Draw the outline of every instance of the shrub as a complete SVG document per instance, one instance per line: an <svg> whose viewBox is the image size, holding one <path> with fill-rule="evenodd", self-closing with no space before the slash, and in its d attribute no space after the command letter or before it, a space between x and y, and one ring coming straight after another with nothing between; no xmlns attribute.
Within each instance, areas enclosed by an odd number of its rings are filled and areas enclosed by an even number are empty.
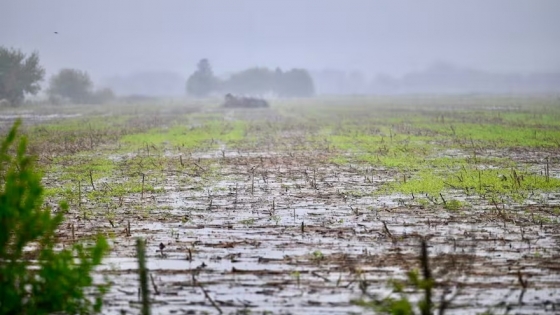
<svg viewBox="0 0 560 315"><path fill-rule="evenodd" d="M108 287L107 284L94 285L91 273L94 267L100 264L103 256L108 250L108 244L104 238L98 236L94 245L90 247L79 244L60 250L54 249L57 243L56 230L63 220L63 212L67 210L67 205L62 203L57 214L51 214L51 209L43 207L43 188L41 184L41 177L34 166L32 157L26 154L26 137L20 137L17 148L13 148L20 121L17 121L3 140L0 147L0 314L49 314L55 312L61 312L69 314L89 314L100 311L102 304L102 298ZM95 296L94 301L88 297L88 292Z"/></svg>

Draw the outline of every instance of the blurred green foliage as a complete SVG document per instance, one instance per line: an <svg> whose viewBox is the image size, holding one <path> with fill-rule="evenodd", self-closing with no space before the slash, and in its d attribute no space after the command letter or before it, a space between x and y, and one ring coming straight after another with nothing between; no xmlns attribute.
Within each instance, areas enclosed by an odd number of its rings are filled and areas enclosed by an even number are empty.
<svg viewBox="0 0 560 315"><path fill-rule="evenodd" d="M57 248L56 230L63 221L63 214L69 207L63 202L57 214L51 214L51 208L43 208L43 189L39 172L35 168L32 157L26 154L26 138L17 138L17 130L21 121L17 121L3 140L0 149L0 314L48 314L56 312L71 314L89 314L101 311L103 294L109 289L107 283L96 284L91 274L95 266L99 265L109 248L104 237L97 237L92 247L77 243L63 249Z"/></svg>

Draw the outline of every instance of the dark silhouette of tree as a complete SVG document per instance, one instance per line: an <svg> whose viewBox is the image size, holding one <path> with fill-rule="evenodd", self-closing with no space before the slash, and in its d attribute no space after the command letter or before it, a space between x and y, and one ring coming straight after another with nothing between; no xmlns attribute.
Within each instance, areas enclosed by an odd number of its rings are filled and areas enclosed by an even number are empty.
<svg viewBox="0 0 560 315"><path fill-rule="evenodd" d="M219 81L214 75L210 64L207 59L203 59L198 62L197 66L197 70L188 78L186 86L187 94L198 97L203 97L207 96L218 88Z"/></svg>
<svg viewBox="0 0 560 315"><path fill-rule="evenodd" d="M231 92L245 94L260 95L272 92L275 90L275 84L274 72L273 72L266 68L255 67L233 74L223 85L223 89Z"/></svg>
<svg viewBox="0 0 560 315"><path fill-rule="evenodd" d="M277 91L280 96L285 97L309 97L315 95L315 90L313 81L310 75L307 70L301 69L293 69L283 73L279 78L280 81L277 84Z"/></svg>
<svg viewBox="0 0 560 315"><path fill-rule="evenodd" d="M48 92L50 98L52 99L63 98L78 104L82 104L89 101L92 94L91 90L93 85L91 80L87 72L74 69L62 69L59 73L53 76L50 81Z"/></svg>
<svg viewBox="0 0 560 315"><path fill-rule="evenodd" d="M273 71L266 68L252 68L233 74L230 78L223 83L223 92L253 95L261 95L271 93L277 94L282 97L306 97L313 96L315 92L313 80L307 70L301 69L293 69L284 73L279 67Z"/></svg>
<svg viewBox="0 0 560 315"><path fill-rule="evenodd" d="M279 67L274 70L262 67L257 67L251 68L232 74L228 79L221 81L213 75L211 66L207 59L202 59L198 64L198 69L191 75L187 81L187 90L188 94L199 97L207 96L213 92L228 93L259 96L270 94L275 94L282 97L306 97L313 96L315 92L314 84L312 78L306 69L293 69L284 73Z"/></svg>
<svg viewBox="0 0 560 315"><path fill-rule="evenodd" d="M4 48L0 46L0 99L5 99L9 101L11 105L18 105L23 101L26 93L34 95L40 90L39 82L43 80L45 71L39 64L39 57L37 52L33 52L31 55L27 56L18 50Z"/></svg>

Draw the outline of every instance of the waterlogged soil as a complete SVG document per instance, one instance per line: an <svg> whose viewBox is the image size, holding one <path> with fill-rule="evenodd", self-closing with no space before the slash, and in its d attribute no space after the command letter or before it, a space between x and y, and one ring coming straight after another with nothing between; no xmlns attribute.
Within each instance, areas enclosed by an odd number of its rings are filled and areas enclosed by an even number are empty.
<svg viewBox="0 0 560 315"><path fill-rule="evenodd" d="M180 169L169 170L161 192L125 196L113 219L109 221L97 204L84 204L83 208L93 210L88 215L76 210L68 224L75 224L75 233L89 235L96 231L111 232L113 251L98 272L112 283L104 312L135 314L139 312L137 261L135 257L135 238L140 237L147 239L153 314L185 313L190 314L214 313L335 314L362 313L363 309L350 302L366 295L380 300L391 293L390 279L404 279L406 272L419 267L419 242L422 237L428 239L430 260L437 283L434 297L452 300L446 312L453 314L466 314L511 308L520 315L560 311L560 266L558 262L560 230L557 222L531 220L531 216L556 220L559 213L553 213L552 206L560 203L560 193L546 193L546 204L521 205L502 210L471 197L470 202L481 205L464 211L446 211L441 201L422 206L414 204L411 196L374 194L382 183L394 180L395 174L384 168L333 165L319 152L269 153L231 152L225 150L225 157L212 157L213 153L198 154L207 158L185 159L184 165L214 165L214 179L204 179ZM194 182L181 184L182 176L194 177ZM71 241L70 231L61 231L61 237ZM412 300L419 296L409 291Z"/></svg>
<svg viewBox="0 0 560 315"><path fill-rule="evenodd" d="M82 114L65 114L43 113L41 114L30 111L23 111L21 112L16 112L10 113L4 112L0 114L0 131L4 132L10 128L13 124L15 120L20 119L24 120L26 123L31 124L45 123L46 122L56 120L60 120L78 117Z"/></svg>
<svg viewBox="0 0 560 315"><path fill-rule="evenodd" d="M101 179L92 185L86 180L79 185L81 200L73 201L63 229L58 233L66 244L101 232L110 238L112 252L96 272L97 281L108 280L112 286L105 298L104 314L140 314L140 304L135 243L138 236L147 240L152 314L360 314L370 312L352 302L359 299L381 301L392 294L391 280L405 280L407 272L420 268L420 239L427 239L430 265L435 281L433 299L436 305L447 304L445 312L451 314L497 313L540 314L560 312L560 192L535 193L522 203L497 204L461 191L448 191L438 199L384 192L385 185L403 177L396 169L350 162L342 165L330 161L345 152L314 148L301 141L301 129L282 134L280 148L260 146L258 150L221 144L218 149L204 149L181 152L169 147L128 153L106 153L102 150L89 154L108 157L119 165L115 174L128 174L126 161L141 157L161 160L158 170L145 172L145 180L153 189L97 201L83 197L94 190L110 193L112 185L124 179L116 175ZM545 159L560 153L553 149L494 149L477 152L478 158L505 158L528 166L539 172ZM461 201L471 206L453 210L446 209L444 199ZM63 185L57 174L46 174L47 186ZM451 158L473 154L456 149L440 153ZM404 292L413 303L422 295L408 287ZM559 177L558 161L549 163L550 176ZM229 120L256 114L225 112ZM259 110L258 115L271 116L267 110ZM54 205L58 199L54 197L46 200Z"/></svg>

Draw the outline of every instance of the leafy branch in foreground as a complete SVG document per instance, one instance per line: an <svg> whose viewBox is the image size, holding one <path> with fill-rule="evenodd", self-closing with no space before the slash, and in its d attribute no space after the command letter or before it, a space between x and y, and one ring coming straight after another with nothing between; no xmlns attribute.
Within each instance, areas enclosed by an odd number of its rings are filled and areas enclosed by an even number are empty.
<svg viewBox="0 0 560 315"><path fill-rule="evenodd" d="M61 211L56 215L51 214L51 209L43 207L43 189L40 176L33 163L32 157L26 154L26 137L19 138L17 148L13 148L17 139L17 129L21 123L18 119L0 145L0 314L48 314L56 312L71 314L89 314L100 311L102 306L102 297L108 288L107 284L94 284L91 272L99 264L109 248L105 239L99 236L91 247L76 243L69 248L60 250L55 249L57 242L55 234L57 228L63 220L63 213L69 207L64 203L60 204ZM93 300L88 295L96 296Z"/></svg>
<svg viewBox="0 0 560 315"><path fill-rule="evenodd" d="M372 299L368 301L362 299L358 300L353 300L352 303L374 311L376 313L398 315L412 315L416 314L414 305L410 300L410 296L405 292L407 287L417 290L423 291L423 295L416 305L421 315L431 315L434 308L432 300L432 290L434 286L434 282L431 269L429 265L429 260L426 241L422 239L421 246L420 261L422 269L422 278L417 270L412 270L407 273L408 283L394 280L391 283L393 287L393 292L398 294L399 298L393 297L393 294L380 300L376 299ZM439 314L443 314L447 305L447 301L441 301L445 303L439 306Z"/></svg>

